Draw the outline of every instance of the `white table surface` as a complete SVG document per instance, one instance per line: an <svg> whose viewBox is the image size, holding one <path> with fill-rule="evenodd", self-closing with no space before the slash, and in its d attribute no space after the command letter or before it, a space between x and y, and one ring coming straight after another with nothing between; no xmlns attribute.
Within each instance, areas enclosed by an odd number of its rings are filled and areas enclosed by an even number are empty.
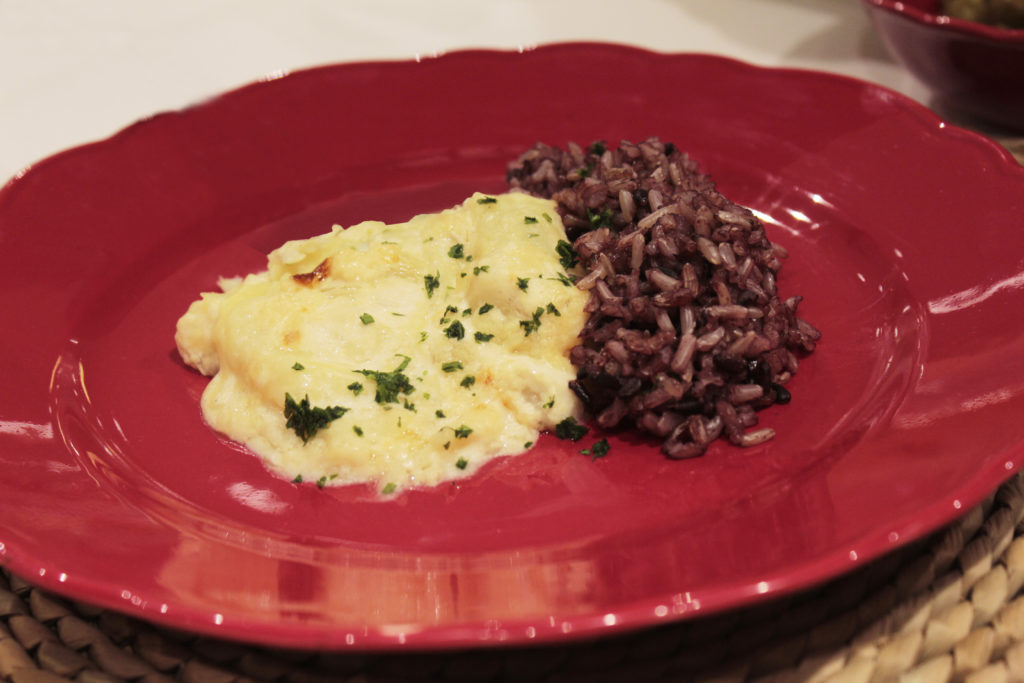
<svg viewBox="0 0 1024 683"><path fill-rule="evenodd" d="M272 2L265 0L0 0L0 184L33 163L65 148L101 139L147 115L189 104L272 73L328 63L385 58L412 58L469 47L516 48L569 40L598 40L632 44L660 51L717 53L761 65L812 68L877 82L927 104L927 91L897 64L873 32L860 0L301 0Z"/></svg>

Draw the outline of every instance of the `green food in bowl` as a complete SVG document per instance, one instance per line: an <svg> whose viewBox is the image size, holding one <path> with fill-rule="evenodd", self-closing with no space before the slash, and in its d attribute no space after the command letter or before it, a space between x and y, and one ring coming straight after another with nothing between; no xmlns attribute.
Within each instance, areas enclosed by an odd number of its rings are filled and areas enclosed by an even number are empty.
<svg viewBox="0 0 1024 683"><path fill-rule="evenodd" d="M956 18L1012 29L1024 28L1024 0L942 0L941 6L943 13Z"/></svg>

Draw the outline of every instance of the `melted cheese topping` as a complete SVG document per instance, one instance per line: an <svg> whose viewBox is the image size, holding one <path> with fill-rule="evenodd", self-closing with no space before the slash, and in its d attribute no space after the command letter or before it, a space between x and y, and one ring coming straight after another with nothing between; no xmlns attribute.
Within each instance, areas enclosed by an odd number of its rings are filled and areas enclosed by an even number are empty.
<svg viewBox="0 0 1024 683"><path fill-rule="evenodd" d="M553 202L515 193L493 197L477 194L455 208L392 225L370 221L305 240L288 242L269 255L267 271L222 283L223 293L204 293L178 322L175 341L185 362L212 378L200 401L204 417L213 428L246 445L283 476L326 484L373 482L387 492L468 476L491 458L527 451L540 432L582 411L568 384L576 375L567 357L584 323L586 294L570 284L556 247L566 236ZM286 396L301 408L333 410L334 417L311 435L289 428L285 414Z"/></svg>

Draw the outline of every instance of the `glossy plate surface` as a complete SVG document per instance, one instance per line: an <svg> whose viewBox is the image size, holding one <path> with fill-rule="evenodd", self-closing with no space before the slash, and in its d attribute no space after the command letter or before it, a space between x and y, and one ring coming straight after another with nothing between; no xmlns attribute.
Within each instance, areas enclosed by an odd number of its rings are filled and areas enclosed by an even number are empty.
<svg viewBox="0 0 1024 683"><path fill-rule="evenodd" d="M618 46L579 43L517 52L467 51L419 61L330 66L254 84L185 110L152 117L104 141L45 160L0 190L0 300L5 332L0 338L0 556L11 570L60 593L189 630L258 642L320 648L452 647L500 642L542 642L643 626L744 605L829 578L939 527L995 489L1024 460L1024 218L1024 171L992 143L944 124L917 104L872 85L818 73L758 68L718 57L659 54ZM368 218L392 221L450 206L474 190L500 192L506 162L537 141L639 140L653 133L691 152L730 197L759 211L773 238L792 253L780 276L780 290L805 295L802 314L824 332L823 342L792 382L793 402L761 413L778 438L748 451L718 444L700 459L672 463L635 435L611 435L612 453L596 463L548 435L528 455L497 461L470 480L381 502L362 487L320 489L281 480L204 426L196 403L206 381L181 364L172 339L176 319L217 277L261 269L265 253L283 241Z"/></svg>

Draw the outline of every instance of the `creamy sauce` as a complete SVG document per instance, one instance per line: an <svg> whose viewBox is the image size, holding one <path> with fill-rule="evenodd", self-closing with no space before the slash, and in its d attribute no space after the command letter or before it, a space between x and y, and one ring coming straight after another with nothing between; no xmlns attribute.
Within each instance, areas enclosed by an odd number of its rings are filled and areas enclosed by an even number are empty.
<svg viewBox="0 0 1024 683"><path fill-rule="evenodd" d="M203 416L214 429L246 445L282 476L328 485L371 482L387 492L465 477L492 458L525 452L542 431L581 411L567 383L576 376L567 355L584 323L586 295L568 282L557 248L566 236L553 202L515 193L495 196L475 195L455 208L392 225L371 221L304 240L286 243L268 256L268 271L222 282L223 292L204 293L177 323L176 342L184 361L212 378L201 400ZM286 403L307 420L288 426ZM319 416L327 420L310 434L301 427Z"/></svg>

